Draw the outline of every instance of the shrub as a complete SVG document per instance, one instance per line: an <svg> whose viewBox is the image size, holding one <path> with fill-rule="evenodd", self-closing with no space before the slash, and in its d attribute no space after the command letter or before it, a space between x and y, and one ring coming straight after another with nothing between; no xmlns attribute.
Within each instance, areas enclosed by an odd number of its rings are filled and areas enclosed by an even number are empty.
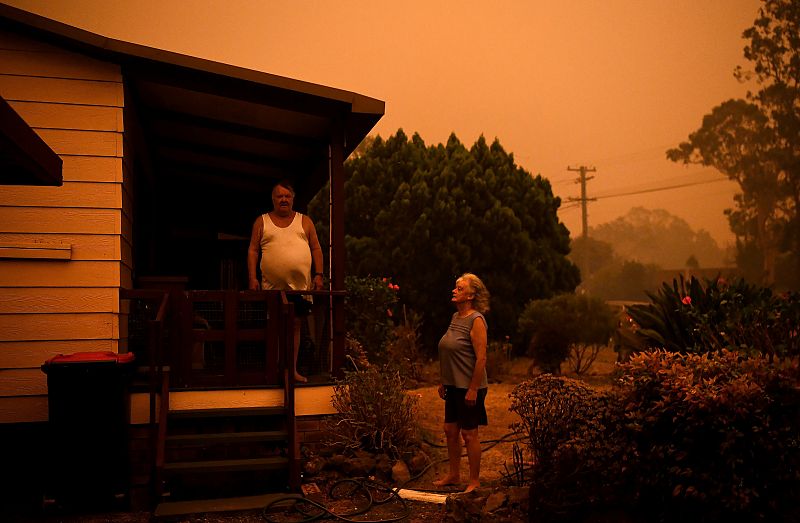
<svg viewBox="0 0 800 523"><path fill-rule="evenodd" d="M614 331L616 320L614 311L601 300L583 295L565 294L546 300L535 300L528 303L519 319L520 333L531 341L529 352L537 366L545 372L559 373L561 363L567 359L572 345L581 344L585 346L606 345Z"/></svg>
<svg viewBox="0 0 800 523"><path fill-rule="evenodd" d="M497 341L489 341L487 348L487 357L486 370L489 379L501 382L509 373L511 365L510 359L511 349L511 344L507 341L503 342Z"/></svg>
<svg viewBox="0 0 800 523"><path fill-rule="evenodd" d="M632 480L639 490L638 497L641 505L658 507L675 518L691 514L694 519L711 521L734 514L747 520L775 517L788 508L798 494L800 458L800 398L796 381L761 356L743 358L730 350L717 354L689 355L660 351L639 354L623 365L619 398L625 409L625 426L631 454L636 460Z"/></svg>
<svg viewBox="0 0 800 523"><path fill-rule="evenodd" d="M522 421L511 426L526 436L534 464L530 475L531 493L531 511L537 515L537 520L570 515L599 504L612 504L624 478L622 472L627 460L620 445L621 440L617 433L620 418L612 396L595 391L577 380L544 374L520 384L511 392L512 402L510 410L518 414Z"/></svg>
<svg viewBox="0 0 800 523"><path fill-rule="evenodd" d="M351 368L348 370L355 370L367 368L370 364L366 352L360 342L353 337L348 333L345 334L345 355L351 364Z"/></svg>
<svg viewBox="0 0 800 523"><path fill-rule="evenodd" d="M347 276L345 282L348 294L345 299L346 315L346 332L358 342L372 359L379 363L386 362L385 348L394 327L392 317L394 313L393 308L397 301L397 289L395 285L385 278Z"/></svg>
<svg viewBox="0 0 800 523"><path fill-rule="evenodd" d="M795 502L800 494L800 391L794 369L780 367L762 356L746 357L731 351L698 355L660 351L640 353L622 366L618 387L606 394L597 392L577 381L545 374L520 385L512 391L512 409L522 420L513 427L524 433L535 463L527 479L531 486L531 511L540 520L577 517L588 510L598 510L604 505L634 508L645 521L794 521L800 514Z"/></svg>
<svg viewBox="0 0 800 523"><path fill-rule="evenodd" d="M567 359L568 369L578 375L583 374L589 370L602 349L608 345L596 344L574 343L570 345Z"/></svg>
<svg viewBox="0 0 800 523"><path fill-rule="evenodd" d="M389 366L400 373L405 379L420 381L420 356L419 331L422 317L413 311L406 309L405 304L402 308L402 321L391 330L386 346L386 353Z"/></svg>
<svg viewBox="0 0 800 523"><path fill-rule="evenodd" d="M398 372L371 366L369 368L345 373L345 377L334 385L332 403L339 413L327 423L327 432L332 443L353 451L363 450L375 453L385 453L396 458L415 445L417 431L414 416L416 399L404 392L403 380Z"/></svg>
<svg viewBox="0 0 800 523"><path fill-rule="evenodd" d="M700 281L693 277L687 282L682 278L672 281L672 285L665 283L656 294L648 293L651 304L630 306L627 311L640 328L638 334L645 337L651 347L662 348L672 352L698 353L728 349L750 354L756 353L783 358L800 356L800 333L796 327L800 322L800 293L775 294L769 289L751 285L740 278L729 283L722 279Z"/></svg>

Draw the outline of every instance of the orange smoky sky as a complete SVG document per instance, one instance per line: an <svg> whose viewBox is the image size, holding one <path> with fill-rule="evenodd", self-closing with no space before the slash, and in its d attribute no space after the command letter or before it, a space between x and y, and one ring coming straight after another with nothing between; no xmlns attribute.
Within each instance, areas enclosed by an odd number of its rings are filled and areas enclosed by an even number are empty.
<svg viewBox="0 0 800 523"><path fill-rule="evenodd" d="M746 66L741 33L755 21L759 0L574 0L444 1L410 0L399 2L334 0L3 0L8 4L109 37L348 90L385 100L386 114L373 131L385 137L402 127L407 134L419 133L428 145L445 141L453 131L468 147L482 134L490 141L496 137L524 169L550 179L555 193L564 200L559 215L574 236L581 234L581 208L567 199L580 195L575 173L566 169L583 165L597 169L587 187L589 225L598 225L624 215L631 207L662 208L709 233L724 246L733 240L723 210L732 206L737 187L714 169L673 164L665 158L665 150L675 146L700 126L702 117L724 100L742 97L755 86L739 84L732 73L736 65Z"/></svg>

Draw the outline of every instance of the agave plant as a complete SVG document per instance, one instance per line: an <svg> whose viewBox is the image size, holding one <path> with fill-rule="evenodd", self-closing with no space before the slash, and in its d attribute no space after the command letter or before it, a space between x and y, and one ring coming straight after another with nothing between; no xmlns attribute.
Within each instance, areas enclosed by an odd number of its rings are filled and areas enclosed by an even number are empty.
<svg viewBox="0 0 800 523"><path fill-rule="evenodd" d="M769 289L749 284L741 278L729 283L721 278L701 282L693 276L688 282L682 277L671 284L664 283L657 293L647 293L652 303L628 307L627 313L639 327L638 334L648 340L651 346L665 349L672 352L693 353L716 351L724 349L782 357L798 355L798 330L796 326L800 320L800 297L796 292L777 296Z"/></svg>
<svg viewBox="0 0 800 523"><path fill-rule="evenodd" d="M693 306L698 307L706 301L704 290L698 281L693 277L687 286L682 276L680 281L673 279L672 286L665 282L657 293L646 292L651 303L644 305L634 305L627 308L627 312L631 318L639 327L637 333L649 341L652 346L666 349L672 352L688 352L695 345L694 332L694 322L688 308Z"/></svg>

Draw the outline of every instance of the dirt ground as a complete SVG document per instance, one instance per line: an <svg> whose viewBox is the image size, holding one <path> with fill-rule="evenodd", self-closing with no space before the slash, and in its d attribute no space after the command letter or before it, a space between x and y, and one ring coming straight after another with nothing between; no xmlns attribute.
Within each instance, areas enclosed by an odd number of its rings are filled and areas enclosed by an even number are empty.
<svg viewBox="0 0 800 523"><path fill-rule="evenodd" d="M507 381L503 383L491 383L485 402L487 411L488 425L479 427L479 435L482 442L481 472L482 484L489 485L499 481L506 471L505 465L512 469L511 461L513 442L511 424L519 421L519 417L508 410L511 400L509 395L519 381ZM423 447L433 459L442 460L446 458L446 443L443 431L444 403L438 396L438 384L408 391L418 399L417 415L422 431L422 437L426 442L435 443L439 447L427 446ZM431 482L447 471L448 464L444 462L437 465L410 487L433 488ZM468 478L468 464L465 456L462 460L462 479ZM504 437L508 439L499 443ZM519 376L520 381L525 377Z"/></svg>
<svg viewBox="0 0 800 523"><path fill-rule="evenodd" d="M505 364L505 371L495 378L490 374L489 390L485 401L488 418L488 426L479 428L479 433L482 443L481 476L482 486L492 486L501 482L505 474L513 470L512 449L516 437L512 434L511 424L519 421L519 416L509 410L511 403L510 394L516 385L531 377L531 371L538 372L535 368L531 369L531 362L529 358L519 357ZM444 405L437 392L438 386L431 384L409 391L418 398L417 415L426 441L440 445L441 447L426 447L436 459L445 459L446 455L443 428ZM580 377L586 383L599 389L611 387L611 377L616 359L616 355L611 348L603 348L589 371ZM447 462L438 464L423 477L410 487L414 488L433 488L430 482L447 470ZM423 373L431 383L436 383L438 379L438 368L434 364L423 369ZM465 456L462 460L462 478L468 478L468 465ZM563 364L562 371L566 376L577 377L569 372L567 364ZM524 449L524 441L518 441L519 446Z"/></svg>

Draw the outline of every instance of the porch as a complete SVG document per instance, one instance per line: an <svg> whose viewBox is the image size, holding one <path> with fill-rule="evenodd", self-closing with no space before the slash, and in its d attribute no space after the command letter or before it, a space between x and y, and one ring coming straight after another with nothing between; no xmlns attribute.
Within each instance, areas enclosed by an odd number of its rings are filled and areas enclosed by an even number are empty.
<svg viewBox="0 0 800 523"><path fill-rule="evenodd" d="M212 497L223 495L256 495L271 491L298 490L300 485L300 439L297 421L298 411L316 415L316 410L329 410L333 380L343 366L343 353L333 339L343 339L344 333L335 329L343 312L344 291L303 291L314 301L311 314L301 320L301 346L298 369L310 379L298 389L294 378L293 361L295 313L287 295L300 293L292 291L202 291L135 289L122 291L123 308L129 311L128 349L137 355L138 371L132 389L131 432L139 452L132 455L131 490L134 504L142 505L210 496L200 478L205 477L217 486L222 477L230 492L216 486ZM298 396L306 406L298 409Z"/></svg>

